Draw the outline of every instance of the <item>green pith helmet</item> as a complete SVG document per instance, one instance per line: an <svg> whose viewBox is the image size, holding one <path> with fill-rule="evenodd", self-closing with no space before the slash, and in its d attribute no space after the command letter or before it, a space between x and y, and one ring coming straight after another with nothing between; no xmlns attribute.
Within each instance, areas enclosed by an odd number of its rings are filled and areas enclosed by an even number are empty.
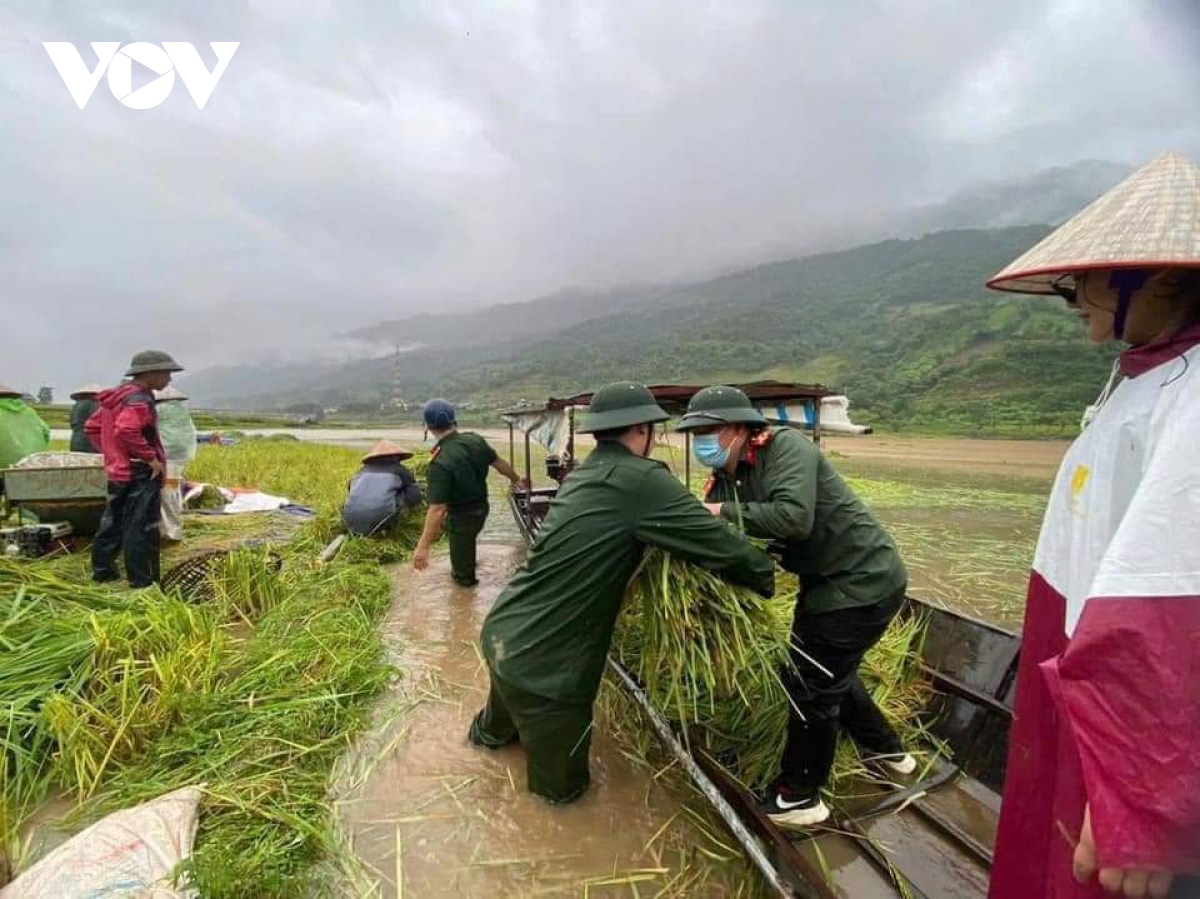
<svg viewBox="0 0 1200 899"><path fill-rule="evenodd" d="M766 421L760 412L754 408L748 397L739 389L728 386L711 386L701 390L694 395L688 405L687 411L676 428L679 432L731 423L743 423L757 425L765 425Z"/></svg>
<svg viewBox="0 0 1200 899"><path fill-rule="evenodd" d="M582 425L576 429L585 434L627 428L638 424L663 422L669 419L670 415L658 405L649 389L643 385L631 382L616 382L601 387L593 396Z"/></svg>
<svg viewBox="0 0 1200 899"><path fill-rule="evenodd" d="M127 377L154 372L179 372L185 370L170 355L164 352L155 350L145 350L137 353L132 359L129 368L126 373Z"/></svg>

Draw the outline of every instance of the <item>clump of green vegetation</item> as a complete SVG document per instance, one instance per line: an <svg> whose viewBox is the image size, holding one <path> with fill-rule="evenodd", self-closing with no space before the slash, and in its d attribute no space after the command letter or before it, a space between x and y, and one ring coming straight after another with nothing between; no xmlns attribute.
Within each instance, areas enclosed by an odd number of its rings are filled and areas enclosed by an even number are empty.
<svg viewBox="0 0 1200 899"><path fill-rule="evenodd" d="M197 698L186 719L146 749L136 761L121 767L94 804L97 810L129 806L187 784L205 785L195 852L186 865L187 878L205 897L242 896L250 883L258 896L294 896L319 887L317 863L339 853L327 796L330 773L338 757L368 724L371 703L396 673L383 661L383 647L376 623L388 604L389 582L375 565L332 566L296 576L289 585L289 595L261 619L250 638L227 658L228 676L214 689Z"/></svg>
<svg viewBox="0 0 1200 899"><path fill-rule="evenodd" d="M55 784L83 802L68 821L77 822L190 785L201 786L203 795L196 847L180 875L206 897L337 895L336 879L353 873L334 823L327 794L337 758L368 723L372 702L398 673L387 663L377 625L390 600L390 583L378 561L410 554L418 527L404 527L384 540L350 540L349 550L327 565L316 565L315 555L337 526L337 512L360 455L352 450L287 442L263 442L202 450L191 475L218 483L258 487L312 506L318 515L285 541L236 549L246 538L272 532L272 514L198 521L187 540L234 550L209 568L202 588L182 593L122 590L88 583L86 561L74 555L35 561L0 560L0 862L22 860L22 829Z"/></svg>
<svg viewBox="0 0 1200 899"><path fill-rule="evenodd" d="M692 746L710 755L750 789L763 789L776 775L786 733L789 701L781 679L789 661L795 577L782 574L776 596L768 601L744 588L733 586L701 568L652 549L632 584L631 593L619 621L615 644L618 659L645 685L650 702L679 729ZM917 676L916 658L922 631L920 620L899 618L869 654L863 665L864 683L904 738L914 739L921 733L917 717L927 695L925 683ZM856 753L850 748L841 754L830 787L835 794L862 768ZM799 676L819 673L817 662L800 657Z"/></svg>

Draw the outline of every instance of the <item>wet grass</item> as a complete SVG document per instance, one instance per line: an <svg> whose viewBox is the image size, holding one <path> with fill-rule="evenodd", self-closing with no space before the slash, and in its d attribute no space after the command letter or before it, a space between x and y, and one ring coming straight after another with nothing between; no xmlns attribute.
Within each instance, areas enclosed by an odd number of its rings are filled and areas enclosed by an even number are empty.
<svg viewBox="0 0 1200 899"><path fill-rule="evenodd" d="M66 790L82 803L67 820L71 826L186 785L204 785L195 853L179 873L206 897L342 895L346 883L362 884L362 873L342 842L328 793L333 769L353 738L369 724L373 703L396 673L384 656L378 623L390 601L390 583L378 563L408 555L416 538L409 528L395 540L353 540L330 565L315 564L315 556L336 527L337 510L360 452L288 442L255 443L203 450L188 475L223 484L257 487L314 507L316 518L305 523L278 512L237 516L187 516L185 543L164 552L164 568L189 555L256 542L216 563L204 593L181 595L91 585L86 552L33 561L0 560L0 848L0 861L25 862L22 828L51 790Z"/></svg>
<svg viewBox="0 0 1200 899"><path fill-rule="evenodd" d="M910 593L917 598L1008 627L1020 626L1026 583L1051 483L1047 479L895 467L833 458L833 463L886 527L896 541L910 574Z"/></svg>

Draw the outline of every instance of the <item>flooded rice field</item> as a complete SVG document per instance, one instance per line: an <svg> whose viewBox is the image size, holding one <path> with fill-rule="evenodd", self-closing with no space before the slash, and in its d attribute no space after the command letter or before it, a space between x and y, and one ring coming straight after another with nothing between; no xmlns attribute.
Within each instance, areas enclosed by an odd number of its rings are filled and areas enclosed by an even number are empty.
<svg viewBox="0 0 1200 899"><path fill-rule="evenodd" d="M495 507L480 550L480 586L469 590L451 584L444 555L421 574L405 566L394 568L395 598L384 627L403 675L374 734L362 743L347 769L367 771L358 784L341 792L340 819L354 849L386 897L483 896L748 896L753 883L736 853L718 843L707 849L708 836L681 810L680 797L636 759L622 754L606 714L612 704L600 703L592 751L593 786L581 800L566 807L553 807L525 791L524 755L519 745L494 751L471 746L465 738L470 720L484 700L488 678L476 646L482 620L523 553L505 506Z"/></svg>
<svg viewBox="0 0 1200 899"><path fill-rule="evenodd" d="M888 528L896 540L910 574L911 595L1010 628L1020 628L1026 583L1048 494L1066 443L1059 441L873 441L872 437L856 443L843 438L826 446L833 463Z"/></svg>
<svg viewBox="0 0 1200 899"><path fill-rule="evenodd" d="M476 645L482 619L523 555L523 544L503 497L506 485L493 477L493 511L480 548L480 586L470 591L451 584L444 555L423 573L394 568L394 603L384 626L403 676L385 702L379 726L357 749L339 804L343 829L383 896L761 896L764 888L721 828L706 819L702 803L691 800L679 771L646 765L648 733L632 736L627 701L608 688L598 704L592 758L593 788L579 803L554 809L525 790L523 754L519 746L489 752L466 742L467 725L485 698L487 675ZM1013 627L1019 625L1026 572L1060 445L1031 444L1033 456L1022 462L1013 446L975 441L919 459L910 454L893 457L876 446L861 454L841 441L826 448L836 466L894 534L910 571L913 595ZM847 858L822 860L846 884L860 859L848 850ZM682 454L674 447L662 451L664 460L683 475ZM960 457L980 445L989 451L977 466L966 465ZM540 453L529 461L535 482L545 481ZM489 434L500 453L507 455L507 440ZM693 484L698 490L700 474L693 466ZM525 465L518 445L517 468Z"/></svg>
<svg viewBox="0 0 1200 899"><path fill-rule="evenodd" d="M821 446L836 467L894 535L909 570L912 596L1007 627L1019 627L1022 615L1025 585L1048 492L1067 443L1059 440L992 440L868 435L863 437L825 436ZM418 446L425 436L419 427L369 430L303 429L246 432L258 436L285 434L306 440L362 447L382 438ZM681 478L690 467L692 488L699 493L706 477L697 464L687 465L680 435L672 434L655 451ZM510 439L506 428L478 429L504 458L510 455ZM545 452L534 444L527 467L536 484L550 484L544 473ZM502 496L497 490L494 527L511 526ZM519 434L511 445L513 460L519 470L526 470L523 442ZM591 439L579 434L579 455L590 452ZM509 535L517 537L516 527L509 527Z"/></svg>
<svg viewBox="0 0 1200 899"><path fill-rule="evenodd" d="M1007 627L1018 627L1022 617L1025 586L1042 514L1053 477L1068 443L1057 440L992 440L867 435L862 437L826 436L821 446L836 467L894 535L909 570L913 596ZM415 445L424 439L419 427L375 430L298 429L293 431L261 431L262 436L284 432L302 439L364 447L381 437ZM655 453L682 478L687 468L680 435L672 435ZM504 458L510 455L509 433L504 428L478 429ZM492 525L516 537L500 492L496 492ZM549 484L544 474L545 453L534 444L528 466L536 484ZM513 445L513 460L519 470L525 470L524 448L519 434ZM705 476L696 464L691 465L691 485L699 493ZM581 456L591 449L591 438L579 436Z"/></svg>

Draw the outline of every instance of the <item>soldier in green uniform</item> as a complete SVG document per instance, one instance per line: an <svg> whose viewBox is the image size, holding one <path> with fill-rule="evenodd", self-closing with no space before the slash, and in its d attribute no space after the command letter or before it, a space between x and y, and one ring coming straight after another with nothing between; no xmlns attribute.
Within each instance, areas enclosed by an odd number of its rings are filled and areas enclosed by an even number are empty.
<svg viewBox="0 0 1200 899"><path fill-rule="evenodd" d="M487 476L490 468L508 478L516 486L527 486L508 462L499 458L494 449L478 434L457 430L455 409L446 400L434 399L425 404L423 415L427 430L436 438L427 475L427 498L429 505L423 531L413 555L413 569L423 570L428 567L430 549L445 527L449 540L452 579L462 587L476 586L476 542L489 513Z"/></svg>
<svg viewBox="0 0 1200 899"><path fill-rule="evenodd" d="M481 646L491 674L488 702L472 723L470 741L493 749L519 740L526 751L528 789L554 803L568 803L584 793L590 782L588 760L593 709L622 598L647 545L659 547L770 597L774 588L774 563L733 526L711 516L661 462L649 459L655 424L668 418L645 386L625 382L608 385L595 393L581 431L595 434L597 449L564 480L526 560L493 606L482 627Z"/></svg>
<svg viewBox="0 0 1200 899"><path fill-rule="evenodd" d="M706 490L706 507L715 517L741 523L749 535L770 539L780 552L782 567L798 575L800 590L793 619L792 642L798 647L784 676L792 704L781 775L768 803L767 814L779 825L800 828L819 823L830 815L819 794L831 770L840 725L887 772L905 775L917 766L868 694L857 673L863 656L880 638L903 603L907 574L891 537L836 472L813 442L788 427L770 427L745 394L733 387L713 386L696 393L677 429L694 432L694 456L714 472Z"/></svg>

